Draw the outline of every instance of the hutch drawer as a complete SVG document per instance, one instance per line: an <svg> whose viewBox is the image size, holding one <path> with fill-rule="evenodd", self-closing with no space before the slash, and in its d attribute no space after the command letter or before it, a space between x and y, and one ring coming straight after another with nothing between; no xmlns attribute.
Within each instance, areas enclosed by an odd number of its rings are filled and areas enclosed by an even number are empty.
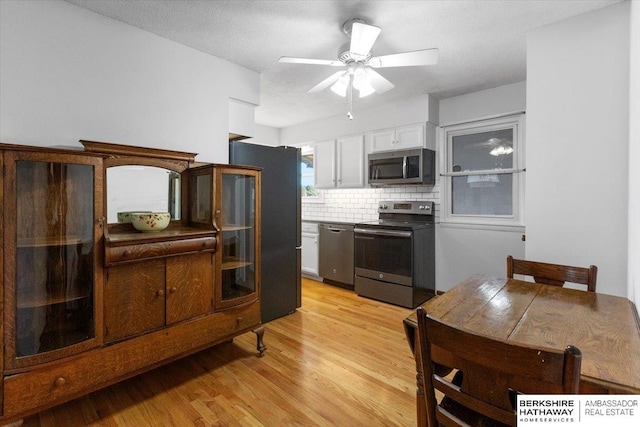
<svg viewBox="0 0 640 427"><path fill-rule="evenodd" d="M207 237L173 241L146 243L138 243L119 246L107 246L105 249L105 266L131 261L154 258L187 253L192 252L213 251L216 247L216 237Z"/></svg>

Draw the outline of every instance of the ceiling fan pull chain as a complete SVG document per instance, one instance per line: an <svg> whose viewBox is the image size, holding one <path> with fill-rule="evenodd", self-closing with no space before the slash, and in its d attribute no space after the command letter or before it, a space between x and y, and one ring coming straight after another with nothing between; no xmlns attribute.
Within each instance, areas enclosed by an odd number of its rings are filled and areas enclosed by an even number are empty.
<svg viewBox="0 0 640 427"><path fill-rule="evenodd" d="M352 105L353 85L353 75L350 75L350 79L348 87L348 109L347 116L349 120L353 120L352 109Z"/></svg>

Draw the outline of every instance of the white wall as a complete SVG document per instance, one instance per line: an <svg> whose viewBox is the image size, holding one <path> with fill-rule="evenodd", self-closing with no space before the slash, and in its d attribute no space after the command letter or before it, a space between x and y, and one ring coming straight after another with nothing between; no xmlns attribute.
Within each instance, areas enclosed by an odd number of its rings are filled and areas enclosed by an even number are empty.
<svg viewBox="0 0 640 427"><path fill-rule="evenodd" d="M629 25L630 2L624 2L535 30L528 35L527 46L527 151L526 219L527 229L526 257L535 260L587 266L593 264L599 266L597 292L627 296L628 167L629 141L629 59L630 40Z"/></svg>
<svg viewBox="0 0 640 427"><path fill-rule="evenodd" d="M86 139L201 153L197 160L224 163L228 161L229 98L259 105L259 75L255 72L62 1L4 1L0 3L0 141L8 143L42 146L60 145L80 147L77 140Z"/></svg>
<svg viewBox="0 0 640 427"><path fill-rule="evenodd" d="M478 227L464 227L439 224L436 230L436 284L438 291L446 291L467 277L474 274L484 274L504 277L506 273L506 258L508 254L520 258L524 257L524 244L522 240L522 232ZM439 104L440 122L444 125L471 121L492 116L524 111L526 106L526 82L520 82L512 84L441 100Z"/></svg>
<svg viewBox="0 0 640 427"><path fill-rule="evenodd" d="M640 172L640 131L640 82L640 2L631 2L630 57L630 110L629 117L634 119L629 120L630 133L629 138L630 143L629 156L629 225L628 282L628 297L635 302L636 306L640 308Z"/></svg>
<svg viewBox="0 0 640 427"><path fill-rule="evenodd" d="M440 120L441 126L480 119L480 118L506 114L512 112L521 112L525 110L526 106L526 83L523 81L490 89L441 100L439 104Z"/></svg>
<svg viewBox="0 0 640 427"><path fill-rule="evenodd" d="M256 144L271 146L277 146L281 145L280 140L281 140L280 135L281 131L280 128L276 128L262 125L255 124L255 133L254 137L249 139L243 140L245 142Z"/></svg>
<svg viewBox="0 0 640 427"><path fill-rule="evenodd" d="M229 134L241 135L247 137L253 137L255 134L255 109L256 105L251 103L233 98L229 98L229 121L228 130Z"/></svg>

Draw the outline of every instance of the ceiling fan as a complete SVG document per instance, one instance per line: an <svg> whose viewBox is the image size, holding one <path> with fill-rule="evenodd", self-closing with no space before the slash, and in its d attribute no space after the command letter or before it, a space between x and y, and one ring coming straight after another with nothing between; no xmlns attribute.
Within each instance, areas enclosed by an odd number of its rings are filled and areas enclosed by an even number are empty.
<svg viewBox="0 0 640 427"><path fill-rule="evenodd" d="M438 60L438 48L433 48L380 56L372 56L371 50L382 29L366 23L363 19L355 18L344 23L342 28L344 33L350 38L350 42L342 46L339 51L338 60L334 60L288 57L284 56L279 58L279 62L284 63L304 64L333 66L347 68L336 72L310 89L308 93L316 93L330 87L332 91L343 97L349 96L349 108L348 117L352 120L351 109L351 102L353 89L357 90L361 98L374 93L381 94L393 88L393 84L374 69L380 68L414 66L419 66L436 64Z"/></svg>

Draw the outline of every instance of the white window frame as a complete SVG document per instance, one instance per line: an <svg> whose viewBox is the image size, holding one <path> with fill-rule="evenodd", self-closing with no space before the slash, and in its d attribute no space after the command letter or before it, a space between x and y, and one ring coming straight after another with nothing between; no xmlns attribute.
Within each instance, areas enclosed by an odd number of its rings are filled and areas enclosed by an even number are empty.
<svg viewBox="0 0 640 427"><path fill-rule="evenodd" d="M525 148L525 113L511 113L513 114L442 126L440 130L439 145L441 156L440 155L442 213L441 211L441 224L493 228L511 230L517 228L524 231ZM500 174L512 174L512 215L484 215L452 214L452 177L488 174L495 174L496 170L453 171L452 156L452 137L513 128L513 164L511 169L501 169Z"/></svg>
<svg viewBox="0 0 640 427"><path fill-rule="evenodd" d="M294 144L294 146L300 148L300 155L314 154L314 173L315 175L316 163L315 152L313 143ZM324 194L321 189L315 188L319 195L315 196L301 196L301 203L324 203ZM315 187L315 176L312 176L314 183ZM300 178L302 179L302 175Z"/></svg>

